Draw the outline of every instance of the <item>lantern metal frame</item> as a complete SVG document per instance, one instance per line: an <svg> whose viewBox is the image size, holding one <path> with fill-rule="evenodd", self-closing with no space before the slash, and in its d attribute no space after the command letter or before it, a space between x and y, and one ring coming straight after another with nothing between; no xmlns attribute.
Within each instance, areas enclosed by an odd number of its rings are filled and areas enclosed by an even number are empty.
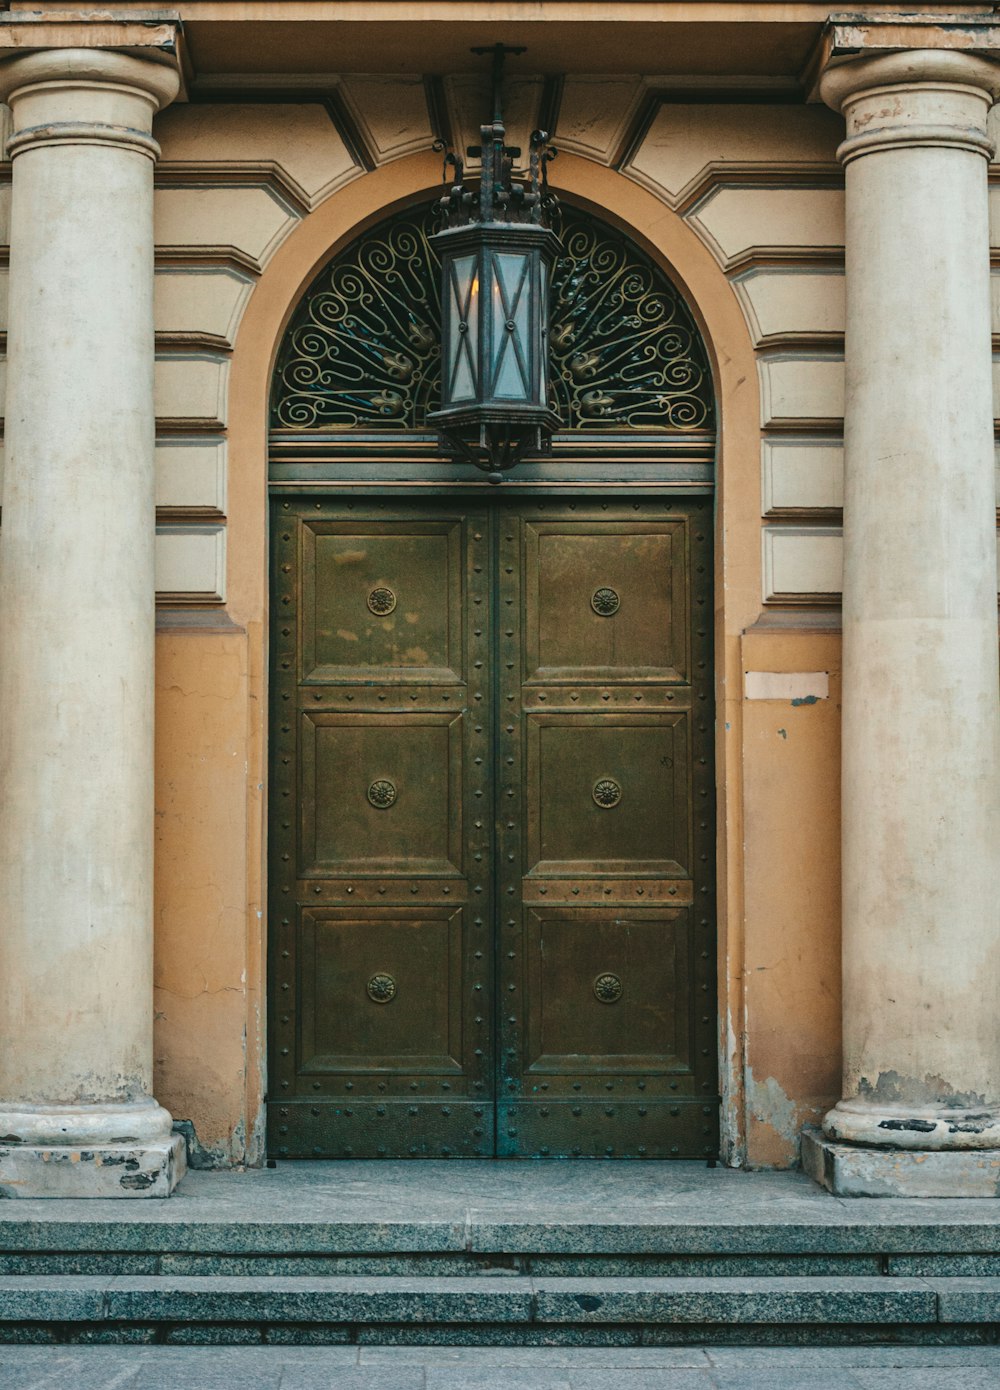
<svg viewBox="0 0 1000 1390"><path fill-rule="evenodd" d="M438 205L445 226L431 239L441 259L442 361L441 408L429 415L445 452L471 462L497 484L523 457L548 453L559 420L548 399L549 294L552 271L561 243L546 222L554 201L547 187L546 166L556 154L543 130L532 133L527 180L513 178L520 149L507 146L501 108L503 67L506 54L525 51L498 45L473 52L493 54L493 121L481 127L481 145L467 150L468 157L481 160L478 190L465 187L464 161L452 151L445 153L444 178L452 187Z"/></svg>

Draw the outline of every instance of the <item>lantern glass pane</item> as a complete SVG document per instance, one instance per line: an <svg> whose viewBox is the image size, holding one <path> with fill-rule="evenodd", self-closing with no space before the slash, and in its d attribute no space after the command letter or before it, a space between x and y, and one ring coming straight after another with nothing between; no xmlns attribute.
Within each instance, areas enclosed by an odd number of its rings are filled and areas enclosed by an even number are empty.
<svg viewBox="0 0 1000 1390"><path fill-rule="evenodd" d="M475 398L477 378L476 361L479 315L479 276L475 257L469 256L452 259L449 266L449 294L446 311L450 317L449 356L446 377L447 392L445 398L447 403Z"/></svg>
<svg viewBox="0 0 1000 1390"><path fill-rule="evenodd" d="M530 280L531 256L496 252L492 257L493 269L493 344L493 396L524 401L531 399L530 341Z"/></svg>

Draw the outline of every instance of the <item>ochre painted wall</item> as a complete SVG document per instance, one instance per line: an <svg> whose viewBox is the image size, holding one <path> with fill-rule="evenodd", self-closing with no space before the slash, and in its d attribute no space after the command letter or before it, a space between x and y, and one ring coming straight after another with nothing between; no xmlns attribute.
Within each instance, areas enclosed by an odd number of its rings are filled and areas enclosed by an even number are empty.
<svg viewBox="0 0 1000 1390"><path fill-rule="evenodd" d="M157 642L155 868L155 1093L177 1119L191 1122L196 1139L194 1161L221 1164L244 1161L248 1117L257 1107L260 1040L258 978L248 965L248 930L256 937L255 909L247 904L248 698L247 637L245 631L160 631Z"/></svg>
<svg viewBox="0 0 1000 1390"><path fill-rule="evenodd" d="M742 641L744 673L814 673L828 676L828 695L743 700L743 802L745 893L744 971L745 975L745 1097L748 1162L755 1166L788 1166L796 1160L798 1135L804 1123L816 1123L840 1092L840 857L839 834L840 780L840 635L834 631L749 629Z"/></svg>

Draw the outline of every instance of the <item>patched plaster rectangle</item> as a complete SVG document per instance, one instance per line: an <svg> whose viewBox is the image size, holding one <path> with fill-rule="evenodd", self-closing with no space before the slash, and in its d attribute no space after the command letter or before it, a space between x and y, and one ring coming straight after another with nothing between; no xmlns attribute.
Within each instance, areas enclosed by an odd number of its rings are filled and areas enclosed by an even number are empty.
<svg viewBox="0 0 1000 1390"><path fill-rule="evenodd" d="M788 701L797 704L806 704L829 698L829 675L826 671L812 672L786 672L746 671L744 681L745 699L750 700L765 700Z"/></svg>

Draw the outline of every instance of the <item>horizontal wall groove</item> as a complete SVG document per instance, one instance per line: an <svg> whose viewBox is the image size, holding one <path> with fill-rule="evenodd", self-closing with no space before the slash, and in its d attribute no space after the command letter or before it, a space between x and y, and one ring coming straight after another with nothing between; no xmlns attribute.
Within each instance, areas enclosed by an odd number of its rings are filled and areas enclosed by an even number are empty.
<svg viewBox="0 0 1000 1390"><path fill-rule="evenodd" d="M695 211L710 194L723 187L780 190L810 188L844 188L843 170L837 162L761 161L730 162L714 160L707 163L695 178L682 188L673 201L674 210L685 216Z"/></svg>
<svg viewBox="0 0 1000 1390"><path fill-rule="evenodd" d="M156 524L172 526L186 524L197 525L225 523L227 519L226 513L218 508L209 506L157 505L156 510Z"/></svg>
<svg viewBox="0 0 1000 1390"><path fill-rule="evenodd" d="M158 245L155 250L155 263L158 268L197 268L216 267L248 272L257 278L262 272L262 265L254 256L232 245Z"/></svg>
<svg viewBox="0 0 1000 1390"><path fill-rule="evenodd" d="M735 274L751 268L764 267L786 267L828 269L832 267L844 270L844 247L835 245L823 246L780 246L756 245L745 249L724 260L723 267L727 274Z"/></svg>
<svg viewBox="0 0 1000 1390"><path fill-rule="evenodd" d="M155 185L156 189L185 187L239 187L256 188L265 187L278 194L299 215L306 215L313 208L313 199L280 163L273 160L230 160L222 161L200 160L164 161L157 166Z"/></svg>
<svg viewBox="0 0 1000 1390"><path fill-rule="evenodd" d="M771 352L778 352L788 349L829 351L833 354L843 354L845 338L844 332L834 331L819 331L793 330L766 334L760 337L756 345L757 351L762 357Z"/></svg>
<svg viewBox="0 0 1000 1390"><path fill-rule="evenodd" d="M172 330L155 332L155 350L172 356L207 352L227 356L232 354L232 343L226 338L217 334L195 330Z"/></svg>
<svg viewBox="0 0 1000 1390"><path fill-rule="evenodd" d="M813 436L828 435L842 432L843 417L777 417L768 419L766 426L766 434L784 435L804 433Z"/></svg>
<svg viewBox="0 0 1000 1390"><path fill-rule="evenodd" d="M178 435L205 435L226 436L226 424L218 419L194 417L156 417L156 437L172 437Z"/></svg>

